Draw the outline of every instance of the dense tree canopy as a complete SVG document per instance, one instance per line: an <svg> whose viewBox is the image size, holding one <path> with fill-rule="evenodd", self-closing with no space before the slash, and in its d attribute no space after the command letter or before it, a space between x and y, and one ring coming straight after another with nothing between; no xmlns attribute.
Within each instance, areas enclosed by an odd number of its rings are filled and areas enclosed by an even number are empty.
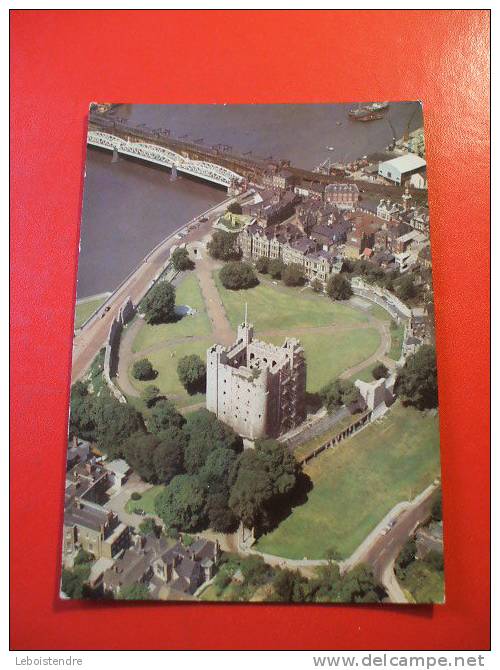
<svg viewBox="0 0 500 670"><path fill-rule="evenodd" d="M184 434L178 429L173 428L168 431L164 431L156 436L161 440L154 451L153 458L153 463L157 481L162 483L167 484L177 475L183 473L184 463L183 465L184 457L183 450L186 443Z"/></svg>
<svg viewBox="0 0 500 670"><path fill-rule="evenodd" d="M236 234L221 230L215 230L207 246L210 255L215 259L227 261L238 259L241 255L237 245L237 234Z"/></svg>
<svg viewBox="0 0 500 670"><path fill-rule="evenodd" d="M93 407L93 414L95 426L94 437L98 447L112 458L119 457L122 455L122 446L129 436L137 432L145 430L141 414L134 409L131 405L121 403L112 396L104 395L96 398Z"/></svg>
<svg viewBox="0 0 500 670"><path fill-rule="evenodd" d="M143 433L136 433L130 436L123 446L123 454L125 459L132 468L146 481L156 483L157 481L156 473L153 459L155 451L159 443L157 436L142 432Z"/></svg>
<svg viewBox="0 0 500 670"><path fill-rule="evenodd" d="M123 587L120 591L118 598L120 600L150 600L151 596L148 587L144 584L140 583L136 583Z"/></svg>
<svg viewBox="0 0 500 670"><path fill-rule="evenodd" d="M221 270L219 275L222 283L225 288L233 290L237 290L250 288L258 284L258 279L252 266L247 263L239 261L234 261L226 264Z"/></svg>
<svg viewBox="0 0 500 670"><path fill-rule="evenodd" d="M333 300L348 300L352 295L352 291L350 282L344 274L338 273L340 274L334 274L330 276L327 282L326 289L327 295Z"/></svg>
<svg viewBox="0 0 500 670"><path fill-rule="evenodd" d="M178 361L177 372L181 383L191 395L198 392L204 392L206 385L206 368L205 364L199 356L194 354L183 357Z"/></svg>
<svg viewBox="0 0 500 670"><path fill-rule="evenodd" d="M234 482L230 492L229 505L236 517L242 520L247 527L253 527L264 528L269 527L273 517L283 506L287 504L295 488L300 470L300 466L287 448L275 440L258 440L255 444L255 448L242 453L237 464Z"/></svg>
<svg viewBox="0 0 500 670"><path fill-rule="evenodd" d="M155 509L157 513L168 528L177 528L186 531L195 531L204 520L206 496L198 477L186 474L175 476L170 483L155 499Z"/></svg>
<svg viewBox="0 0 500 670"><path fill-rule="evenodd" d="M171 258L174 269L179 272L185 271L193 269L194 265L193 261L190 259L188 249L179 247L173 251Z"/></svg>
<svg viewBox="0 0 500 670"><path fill-rule="evenodd" d="M327 410L331 412L339 408L343 405L348 406L358 401L360 397L359 389L349 380L345 380L337 379L327 384L320 390L319 394L322 401Z"/></svg>
<svg viewBox="0 0 500 670"><path fill-rule="evenodd" d="M160 281L149 291L144 300L142 305L144 310L146 320L152 324L168 322L175 320L176 316L175 311L175 289L173 285L166 281Z"/></svg>
<svg viewBox="0 0 500 670"><path fill-rule="evenodd" d="M416 353L408 357L396 380L395 391L400 397L404 405L412 405L421 410L431 408L437 407L438 401L437 373L435 349L432 345L423 345Z"/></svg>
<svg viewBox="0 0 500 670"><path fill-rule="evenodd" d="M301 265L297 263L291 263L286 266L282 272L281 276L283 281L285 285L290 286L299 286L304 284L305 278L303 269Z"/></svg>
<svg viewBox="0 0 500 670"><path fill-rule="evenodd" d="M162 398L157 401L152 409L150 417L148 421L148 426L152 433L156 433L173 428L181 428L185 422L183 415L177 410L173 402L165 398Z"/></svg>

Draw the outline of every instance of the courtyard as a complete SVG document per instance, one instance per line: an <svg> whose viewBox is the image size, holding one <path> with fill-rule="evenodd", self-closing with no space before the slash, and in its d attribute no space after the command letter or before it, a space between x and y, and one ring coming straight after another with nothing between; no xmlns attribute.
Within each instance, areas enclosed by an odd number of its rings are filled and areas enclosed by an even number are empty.
<svg viewBox="0 0 500 670"><path fill-rule="evenodd" d="M178 359L194 353L205 360L207 348L219 341L215 334L216 330L227 332L230 342L244 316L245 304L248 304L248 317L255 327L256 337L280 346L290 335L299 338L305 350L307 362L307 391L316 393L326 383L340 376L355 379L358 372L367 376L377 360L389 356L394 348L397 354L399 344L392 341L389 315L381 308L368 304L362 309L354 302L335 302L306 288L292 288L264 277L256 287L247 290L231 291L224 288L210 260L198 260L196 271L185 274L176 289L176 304L188 306L195 312L181 317L176 322L152 325L137 317L125 330L120 351L120 385L129 398L136 404L145 385L154 384L183 411L203 405L206 395L202 393L191 395L182 387L177 374ZM147 357L157 372L156 379L148 381L139 381L131 375L134 360ZM207 280L212 284L211 293L207 292Z"/></svg>

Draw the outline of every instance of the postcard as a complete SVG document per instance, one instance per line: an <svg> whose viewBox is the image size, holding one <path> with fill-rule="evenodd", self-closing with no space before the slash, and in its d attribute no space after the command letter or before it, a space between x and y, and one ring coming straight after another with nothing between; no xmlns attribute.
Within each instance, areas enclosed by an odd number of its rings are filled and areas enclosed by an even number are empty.
<svg viewBox="0 0 500 670"><path fill-rule="evenodd" d="M61 597L127 600L328 603L444 603L444 565L438 401L427 175L422 106L417 102L364 102L345 104L215 105L142 105L99 103L90 104L75 317L62 548Z"/></svg>

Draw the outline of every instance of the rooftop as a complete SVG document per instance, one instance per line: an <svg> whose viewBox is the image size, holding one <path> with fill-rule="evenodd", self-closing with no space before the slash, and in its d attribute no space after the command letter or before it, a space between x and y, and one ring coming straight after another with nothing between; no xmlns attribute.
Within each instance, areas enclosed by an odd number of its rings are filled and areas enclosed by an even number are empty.
<svg viewBox="0 0 500 670"><path fill-rule="evenodd" d="M415 154L409 153L382 163L378 166L391 167L402 173L422 168L426 166L426 160Z"/></svg>

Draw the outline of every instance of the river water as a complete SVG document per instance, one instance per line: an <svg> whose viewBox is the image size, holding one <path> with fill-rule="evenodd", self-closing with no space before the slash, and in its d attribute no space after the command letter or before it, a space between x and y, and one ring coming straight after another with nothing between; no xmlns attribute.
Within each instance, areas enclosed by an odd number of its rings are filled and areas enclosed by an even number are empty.
<svg viewBox="0 0 500 670"><path fill-rule="evenodd" d="M113 111L113 115L125 118L131 126L143 124L151 128L168 128L173 136L210 145L221 143L231 145L234 151L262 158L289 159L294 165L311 169L327 158L337 161L347 161L384 149L393 138L402 136L409 122L410 131L423 125L421 109L416 103L392 103L383 120L365 123L349 121L346 114L351 105L122 105ZM155 245L184 223L225 198L225 192L213 185L182 177L172 183L166 171L120 157L117 163L111 163L111 153L89 149L87 156L77 293L79 299L114 289Z"/></svg>

